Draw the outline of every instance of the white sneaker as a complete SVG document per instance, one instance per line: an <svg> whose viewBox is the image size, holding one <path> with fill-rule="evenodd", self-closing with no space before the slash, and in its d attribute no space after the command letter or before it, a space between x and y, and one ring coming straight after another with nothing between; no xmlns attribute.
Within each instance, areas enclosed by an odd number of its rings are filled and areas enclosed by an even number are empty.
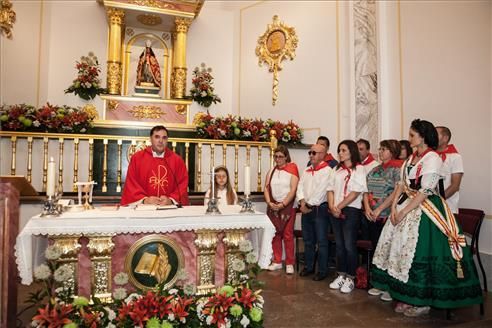
<svg viewBox="0 0 492 328"><path fill-rule="evenodd" d="M385 291L381 294L380 299L383 301L389 302L393 300L389 293Z"/></svg>
<svg viewBox="0 0 492 328"><path fill-rule="evenodd" d="M425 315L429 313L430 311L430 307L428 306L425 306L421 307L411 307L407 309L403 312L404 315L408 317L417 317Z"/></svg>
<svg viewBox="0 0 492 328"><path fill-rule="evenodd" d="M289 274L294 274L294 266L292 265L286 265L286 273Z"/></svg>
<svg viewBox="0 0 492 328"><path fill-rule="evenodd" d="M343 283L343 284L340 289L341 292L347 294L352 292L355 286L354 283L353 279L346 277Z"/></svg>
<svg viewBox="0 0 492 328"><path fill-rule="evenodd" d="M281 270L282 268L282 263L272 263L268 266L267 270L272 271Z"/></svg>
<svg viewBox="0 0 492 328"><path fill-rule="evenodd" d="M385 292L376 288L372 288L368 290L368 294L372 296L379 296Z"/></svg>
<svg viewBox="0 0 492 328"><path fill-rule="evenodd" d="M337 290L341 288L344 283L345 277L340 275L339 275L338 276L329 286L331 290L332 289Z"/></svg>

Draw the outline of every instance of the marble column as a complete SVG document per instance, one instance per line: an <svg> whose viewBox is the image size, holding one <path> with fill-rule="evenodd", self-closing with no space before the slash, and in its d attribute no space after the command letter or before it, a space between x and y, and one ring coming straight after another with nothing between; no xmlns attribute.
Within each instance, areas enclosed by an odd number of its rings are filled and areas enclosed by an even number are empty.
<svg viewBox="0 0 492 328"><path fill-rule="evenodd" d="M379 137L378 98L377 75L377 61L376 16L376 4L374 0L362 0L354 2L353 6L354 36L355 94L355 130L356 138L363 138L368 140L372 144L371 152L378 148Z"/></svg>

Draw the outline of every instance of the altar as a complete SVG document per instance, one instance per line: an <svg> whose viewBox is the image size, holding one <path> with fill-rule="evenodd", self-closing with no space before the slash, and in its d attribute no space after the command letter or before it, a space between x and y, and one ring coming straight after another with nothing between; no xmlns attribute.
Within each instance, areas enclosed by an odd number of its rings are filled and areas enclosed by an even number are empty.
<svg viewBox="0 0 492 328"><path fill-rule="evenodd" d="M247 238L251 240L260 268L266 268L270 263L272 252L271 242L276 230L265 214L256 212L249 214L239 213L240 206L221 206L222 215L204 215L205 210L204 206L188 206L177 209L143 211L125 207L109 210L100 207L95 209L81 212L65 212L58 217L48 218L36 216L31 219L17 237L16 244L16 254L19 273L22 283L29 286L33 281L33 269L37 255L36 244L40 237L47 238L62 249L63 255L61 260L73 266L74 275L72 288L80 295L94 295L108 299L112 291L112 279L115 274L129 269L124 260L135 243L147 236L161 236L177 247L182 257L181 267L196 284L198 293L209 293L232 278L231 264L239 251L238 241Z"/></svg>

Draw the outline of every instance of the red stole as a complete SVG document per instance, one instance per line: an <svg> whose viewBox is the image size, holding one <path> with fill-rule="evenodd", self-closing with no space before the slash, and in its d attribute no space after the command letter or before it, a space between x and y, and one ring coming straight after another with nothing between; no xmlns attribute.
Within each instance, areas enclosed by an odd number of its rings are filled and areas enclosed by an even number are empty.
<svg viewBox="0 0 492 328"><path fill-rule="evenodd" d="M446 159L446 154L452 154L456 153L457 154L458 152L454 145L452 144L451 144L447 146L445 150L441 151L437 151L437 153L441 156L443 163Z"/></svg>
<svg viewBox="0 0 492 328"><path fill-rule="evenodd" d="M188 173L183 160L176 154L169 149L165 150L164 158L157 158L153 157L151 146L134 154L131 159L128 169L127 175L121 199L121 204L124 205L135 202L145 197L154 196L158 197L165 196L172 198L182 205L189 205L187 190L188 184Z"/></svg>
<svg viewBox="0 0 492 328"><path fill-rule="evenodd" d="M401 165L402 167L404 161L402 160L396 159L392 159L387 162L382 164L383 169L392 168L401 168Z"/></svg>
<svg viewBox="0 0 492 328"><path fill-rule="evenodd" d="M296 164L291 162L292 163L288 163L283 167L281 168L277 166L276 165L275 169L281 171L279 170L283 170L293 175L294 175L299 178L299 174L298 169ZM273 174L273 171L272 172Z"/></svg>
<svg viewBox="0 0 492 328"><path fill-rule="evenodd" d="M314 174L314 172L324 168L328 166L328 163L324 161L322 161L315 167L311 165L306 171L307 172L311 172L313 176Z"/></svg>
<svg viewBox="0 0 492 328"><path fill-rule="evenodd" d="M328 162L335 160L337 160L331 155L333 154L329 153L327 154L326 154L323 160L323 161Z"/></svg>
<svg viewBox="0 0 492 328"><path fill-rule="evenodd" d="M361 164L365 166L366 165L370 164L371 163L375 160L372 154L370 152L367 157L363 160Z"/></svg>

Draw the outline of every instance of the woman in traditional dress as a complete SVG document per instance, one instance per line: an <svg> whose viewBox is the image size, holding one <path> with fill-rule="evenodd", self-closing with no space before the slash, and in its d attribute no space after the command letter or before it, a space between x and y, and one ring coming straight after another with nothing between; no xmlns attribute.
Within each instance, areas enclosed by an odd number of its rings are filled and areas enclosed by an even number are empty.
<svg viewBox="0 0 492 328"><path fill-rule="evenodd" d="M288 149L285 146L281 145L274 150L274 158L276 165L267 173L264 191L264 196L268 207L267 214L275 227L276 231L272 241L273 255L273 260L268 270L273 271L282 269L282 240L285 246L286 264L286 274L293 274L295 261L294 252L294 234L295 212L294 203L299 177L298 169L296 164L292 163Z"/></svg>
<svg viewBox="0 0 492 328"><path fill-rule="evenodd" d="M400 180L400 172L403 161L398 159L399 157L401 148L398 140L384 140L380 142L379 153L379 160L382 163L370 171L367 176L367 186L368 192L364 193L363 201L364 207L364 212L367 222L369 237L375 249L382 230L390 214L393 193L397 184ZM367 292L373 296L380 296L381 300L386 301L391 301L392 299L388 292L383 291L376 288L372 288Z"/></svg>
<svg viewBox="0 0 492 328"><path fill-rule="evenodd" d="M343 293L351 293L355 286L354 281L358 258L356 242L361 220L362 194L367 191L365 168L361 165L360 157L357 145L353 140L343 140L338 147L339 163L336 168L335 173L327 189L328 205L332 215L331 220L333 230L335 235L338 277L328 287L339 290Z"/></svg>
<svg viewBox="0 0 492 328"><path fill-rule="evenodd" d="M416 150L403 165L401 172L401 181L396 189L391 209L390 220L385 224L373 258L372 285L376 288L387 291L398 302L395 311L402 312L407 316L418 316L428 313L431 306L446 309L466 306L483 302L481 289L475 266L465 240L449 207L436 191L442 160L435 151L438 145L438 134L431 122L416 119L412 122L409 133L409 144Z"/></svg>

